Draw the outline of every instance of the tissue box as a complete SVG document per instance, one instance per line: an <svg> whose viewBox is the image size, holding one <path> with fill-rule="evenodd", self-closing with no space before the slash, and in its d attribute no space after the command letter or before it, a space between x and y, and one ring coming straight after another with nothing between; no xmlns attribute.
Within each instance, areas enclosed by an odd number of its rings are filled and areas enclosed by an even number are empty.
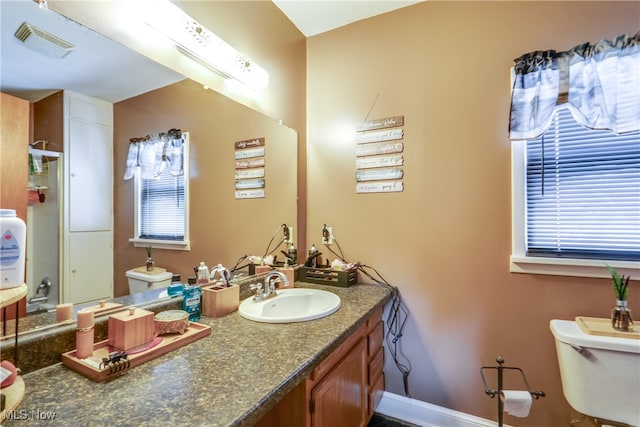
<svg viewBox="0 0 640 427"><path fill-rule="evenodd" d="M126 351L147 344L153 340L155 332L154 313L143 309L129 309L111 315L108 320L108 339L109 345L118 349Z"/></svg>
<svg viewBox="0 0 640 427"><path fill-rule="evenodd" d="M202 315L215 318L223 316L237 310L239 305L239 285L231 285L228 287L218 287L214 285L202 287Z"/></svg>

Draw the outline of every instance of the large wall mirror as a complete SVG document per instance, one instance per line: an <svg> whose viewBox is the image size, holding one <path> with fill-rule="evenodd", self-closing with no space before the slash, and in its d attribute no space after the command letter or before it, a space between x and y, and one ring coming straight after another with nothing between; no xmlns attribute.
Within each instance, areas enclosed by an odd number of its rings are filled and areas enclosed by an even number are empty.
<svg viewBox="0 0 640 427"><path fill-rule="evenodd" d="M145 75L141 66L150 59L138 55L138 65L130 66L124 62L123 46L103 37L101 50L116 52L116 59L103 59L94 51L94 76L79 74L86 67L62 64L67 69L64 81L49 79L59 61L78 60L83 47L82 38L94 37L93 31L59 15L51 10L39 10L38 5L30 0L2 1L2 92L34 102L55 90L68 89L113 102L114 121L113 132L113 296L122 296L129 292L126 271L144 265L146 258L145 247L135 247L129 240L133 235L133 181L123 180L130 139L177 128L190 133L190 217L190 250L153 249L156 265L184 277L193 273L192 267L202 261L211 266L219 263L231 267L244 255L263 255L275 231L283 224L293 227L295 240L297 211L297 132L262 114L257 112L170 70L160 67L151 75ZM43 58L38 64L13 54L16 50L7 48L8 43L17 43L13 34L20 23L16 20L29 21L50 33L47 22L56 21L74 35L75 50L62 59ZM255 138L264 138L265 197L247 199L236 198L236 183L235 142ZM42 249L29 263L56 266L57 247L46 251L45 231L51 228L28 218L29 245ZM25 69L21 78L35 81L37 85L27 90L7 84L6 64L20 64ZM27 278L29 288L27 299L41 296L37 289L46 274L54 286L62 286L57 280L61 273L49 273L40 271ZM112 77L95 79L99 68L112 69L121 67L129 77L123 82L112 81L120 72L106 72ZM50 291L51 298L38 308L51 309L59 302L56 292ZM47 214L40 216L55 224L51 217L58 211L47 206ZM119 92L124 86L131 96L123 98ZM17 189L21 193L27 198L27 189ZM24 168L29 168L28 160L24 158ZM60 152L54 145L46 148ZM282 238L277 234L275 244ZM33 210L39 207L36 201Z"/></svg>

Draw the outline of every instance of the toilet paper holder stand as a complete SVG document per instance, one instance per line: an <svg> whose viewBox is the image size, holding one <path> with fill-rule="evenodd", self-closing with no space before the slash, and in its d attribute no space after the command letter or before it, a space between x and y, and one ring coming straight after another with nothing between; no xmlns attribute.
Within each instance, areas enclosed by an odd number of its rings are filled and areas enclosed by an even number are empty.
<svg viewBox="0 0 640 427"><path fill-rule="evenodd" d="M485 391L486 394L492 398L498 395L501 395L503 390L503 380L504 370L514 370L520 372L523 381L527 391L530 393L533 399L538 399L545 396L544 391L531 391L531 390L525 375L521 368L507 366L503 366L505 360L499 356L496 358L497 366L484 366L480 368L481 375ZM498 389L492 389L488 387L484 373L484 371L489 369L498 371L497 372ZM498 423L499 427L503 427L503 403L502 399L498 398Z"/></svg>

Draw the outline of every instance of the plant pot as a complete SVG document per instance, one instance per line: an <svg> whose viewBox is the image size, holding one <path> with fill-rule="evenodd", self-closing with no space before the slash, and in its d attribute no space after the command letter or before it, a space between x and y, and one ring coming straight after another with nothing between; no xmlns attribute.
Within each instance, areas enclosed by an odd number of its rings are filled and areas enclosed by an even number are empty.
<svg viewBox="0 0 640 427"><path fill-rule="evenodd" d="M633 330L633 322L632 318L631 311L628 307L628 302L624 300L617 300L616 306L612 308L611 312L611 316L612 326L615 330L621 331L628 332Z"/></svg>

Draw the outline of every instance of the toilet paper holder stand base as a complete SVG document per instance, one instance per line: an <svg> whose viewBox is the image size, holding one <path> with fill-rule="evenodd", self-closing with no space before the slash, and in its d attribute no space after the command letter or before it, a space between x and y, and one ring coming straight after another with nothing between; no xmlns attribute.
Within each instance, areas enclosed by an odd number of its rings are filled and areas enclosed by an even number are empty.
<svg viewBox="0 0 640 427"><path fill-rule="evenodd" d="M538 399L545 396L544 391L531 391L525 375L521 368L516 367L504 366L504 359L499 356L496 358L497 366L485 366L481 367L480 371L485 391L485 394L493 398L502 394L503 390L504 370L511 370L518 371L521 375L522 380L527 390L531 395L533 399ZM488 387L484 372L486 370L497 370L497 379L498 385L497 389L492 389ZM499 427L503 427L503 403L502 399L498 398L498 423Z"/></svg>

